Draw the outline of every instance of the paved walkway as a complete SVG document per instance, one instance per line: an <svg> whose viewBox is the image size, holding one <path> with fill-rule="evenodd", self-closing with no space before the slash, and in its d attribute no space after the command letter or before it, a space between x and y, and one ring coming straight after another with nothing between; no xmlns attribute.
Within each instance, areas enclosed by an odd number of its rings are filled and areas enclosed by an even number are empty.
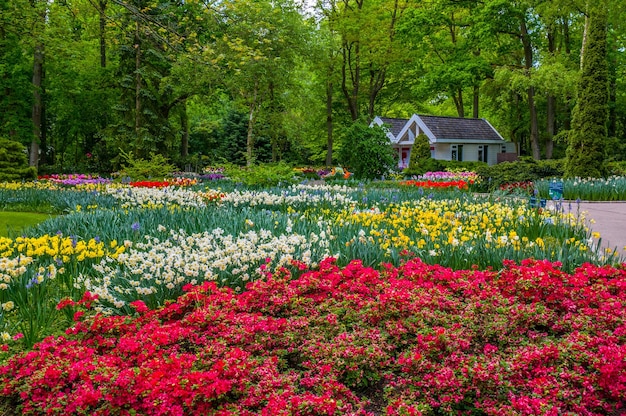
<svg viewBox="0 0 626 416"><path fill-rule="evenodd" d="M603 247L615 250L626 259L626 202L582 202L578 204L575 202L571 202L571 208L572 212L586 212L585 216L589 227L592 231L600 233L600 242ZM568 212L570 203L566 200L563 205L565 212Z"/></svg>

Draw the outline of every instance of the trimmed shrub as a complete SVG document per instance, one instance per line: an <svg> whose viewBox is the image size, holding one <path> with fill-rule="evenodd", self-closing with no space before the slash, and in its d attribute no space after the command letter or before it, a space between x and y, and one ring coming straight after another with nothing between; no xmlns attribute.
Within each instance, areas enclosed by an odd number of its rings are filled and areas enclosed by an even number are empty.
<svg viewBox="0 0 626 416"><path fill-rule="evenodd" d="M430 171L437 171L442 170L442 165L440 161L436 160L431 157L430 145L428 137L424 133L418 135L415 140L411 150L410 159L408 168L403 171L404 175L407 176L420 175Z"/></svg>
<svg viewBox="0 0 626 416"><path fill-rule="evenodd" d="M0 181L12 181L26 179L36 179L37 175L37 171L35 167L28 166L28 159L25 146L18 142L6 139L0 138Z"/></svg>
<svg viewBox="0 0 626 416"><path fill-rule="evenodd" d="M168 163L167 159L163 155L157 154L152 154L150 160L146 160L141 158L135 158L132 154L124 152L120 149L121 155L126 162L119 173L120 178L129 178L133 181L141 181L151 179L162 179L172 174L176 168L174 165Z"/></svg>
<svg viewBox="0 0 626 416"><path fill-rule="evenodd" d="M352 172L356 178L363 179L374 179L379 178L386 174L394 167L395 163L394 153L389 140L383 128L379 126L370 127L362 122L356 122L348 128L344 137L345 142L340 152L339 157L342 165Z"/></svg>
<svg viewBox="0 0 626 416"><path fill-rule="evenodd" d="M522 160L514 162L506 162L495 165L479 167L475 171L482 179L482 183L486 186L486 190L491 191L499 189L503 184L533 181L543 178L556 177L562 177L564 173L564 160L534 160L531 158L523 158Z"/></svg>
<svg viewBox="0 0 626 416"><path fill-rule="evenodd" d="M443 170L450 171L475 171L480 168L488 167L489 166L486 162L476 161L456 161L452 160L450 161L440 160L438 161Z"/></svg>
<svg viewBox="0 0 626 416"><path fill-rule="evenodd" d="M582 75L579 82L577 103L572 113L572 128L569 133L569 142L567 150L566 176L570 178L577 177L589 177L598 178L607 176L608 172L606 167L608 103L607 30L607 16L604 4L589 9L589 29L587 33L587 40L583 56Z"/></svg>
<svg viewBox="0 0 626 416"><path fill-rule="evenodd" d="M247 167L243 167L235 165L229 165L225 166L225 173L232 181L242 183L248 186L259 186L263 187L270 186L275 186L281 183L292 183L298 179L293 167L283 162L272 164L264 164L254 165Z"/></svg>

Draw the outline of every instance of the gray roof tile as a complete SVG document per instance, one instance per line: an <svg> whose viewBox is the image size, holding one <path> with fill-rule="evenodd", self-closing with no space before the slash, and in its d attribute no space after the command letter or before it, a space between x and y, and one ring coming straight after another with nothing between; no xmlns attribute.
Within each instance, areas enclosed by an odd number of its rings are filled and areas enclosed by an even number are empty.
<svg viewBox="0 0 626 416"><path fill-rule="evenodd" d="M430 130L437 139L481 140L497 140L502 141L502 139L492 126L484 119L465 118L438 116L418 115L419 117Z"/></svg>
<svg viewBox="0 0 626 416"><path fill-rule="evenodd" d="M381 119L385 125L389 125L390 129L390 132L396 137L404 127L408 121L408 119L390 118L385 118L381 117Z"/></svg>

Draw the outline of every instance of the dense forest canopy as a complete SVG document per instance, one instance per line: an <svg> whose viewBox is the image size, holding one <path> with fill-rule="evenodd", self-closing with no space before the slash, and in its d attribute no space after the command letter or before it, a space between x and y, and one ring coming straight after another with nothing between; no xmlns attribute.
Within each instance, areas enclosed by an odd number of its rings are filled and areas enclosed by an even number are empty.
<svg viewBox="0 0 626 416"><path fill-rule="evenodd" d="M50 170L111 172L119 168L121 152L144 158L161 153L182 168L226 161L241 164L282 160L298 164L324 165L337 162L341 148L351 144L343 138L354 120L370 121L374 116L407 117L414 113L487 118L507 140L518 142L521 154L536 158L564 158L576 105L586 97L581 91L585 51L599 50L588 45L590 0L426 0L319 0L315 1L273 0L0 0L0 136L28 146L31 165ZM600 39L606 58L606 142L609 158L626 159L626 28L626 6L623 1L613 0L599 4L607 26Z"/></svg>

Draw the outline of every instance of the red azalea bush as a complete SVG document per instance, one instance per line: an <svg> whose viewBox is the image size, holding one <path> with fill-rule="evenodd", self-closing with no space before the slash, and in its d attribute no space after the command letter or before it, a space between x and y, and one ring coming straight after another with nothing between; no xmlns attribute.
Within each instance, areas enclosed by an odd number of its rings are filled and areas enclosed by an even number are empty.
<svg viewBox="0 0 626 416"><path fill-rule="evenodd" d="M408 186L412 186L420 188L435 189L440 189L457 188L461 190L468 190L468 182L462 180L448 181L417 180L406 180L400 182L401 185Z"/></svg>
<svg viewBox="0 0 626 416"><path fill-rule="evenodd" d="M568 275L556 263L528 260L519 265L507 262L501 271L453 270L412 259L397 268L387 266L380 272L354 261L342 269L330 259L293 281L285 270L250 284L247 291L239 295L210 283L186 289L188 293L159 310L148 310L140 300L133 304L139 316L78 318L65 337L48 337L33 350L14 357L0 369L3 397L19 401L24 414L159 415L430 415L450 414L495 415L617 415L626 412L626 277L624 268L599 267L587 264Z"/></svg>

